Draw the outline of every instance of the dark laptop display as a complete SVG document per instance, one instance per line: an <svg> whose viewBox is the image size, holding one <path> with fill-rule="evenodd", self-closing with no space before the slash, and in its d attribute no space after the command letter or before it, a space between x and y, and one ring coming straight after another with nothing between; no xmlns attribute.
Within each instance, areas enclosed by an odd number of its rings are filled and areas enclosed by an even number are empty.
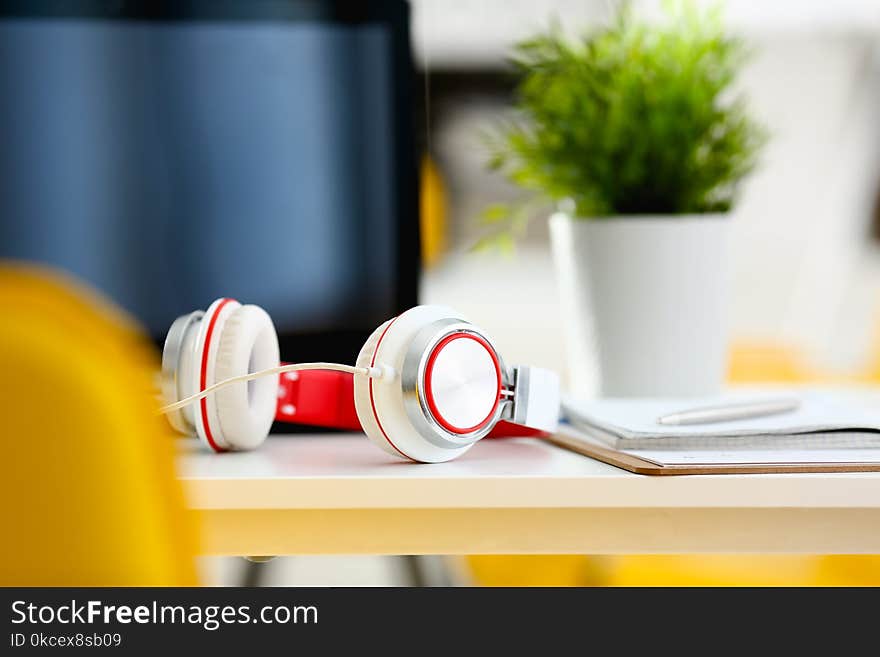
<svg viewBox="0 0 880 657"><path fill-rule="evenodd" d="M416 300L418 256L416 162L412 134L408 11L405 2L361 3L250 1L233 2L132 2L0 3L0 256L35 260L58 266L96 285L141 320L158 341L176 315L207 306L216 297L229 296L265 307L275 321L284 358L351 359L372 328Z"/></svg>

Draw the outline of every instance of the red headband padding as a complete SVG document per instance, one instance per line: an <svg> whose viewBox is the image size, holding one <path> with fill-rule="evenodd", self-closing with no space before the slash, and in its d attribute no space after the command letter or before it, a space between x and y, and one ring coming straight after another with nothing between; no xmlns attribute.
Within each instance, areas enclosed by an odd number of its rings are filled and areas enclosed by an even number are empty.
<svg viewBox="0 0 880 657"><path fill-rule="evenodd" d="M304 370L304 371L280 374L276 421L360 431L361 427L354 404L353 375L342 372L323 370Z"/></svg>

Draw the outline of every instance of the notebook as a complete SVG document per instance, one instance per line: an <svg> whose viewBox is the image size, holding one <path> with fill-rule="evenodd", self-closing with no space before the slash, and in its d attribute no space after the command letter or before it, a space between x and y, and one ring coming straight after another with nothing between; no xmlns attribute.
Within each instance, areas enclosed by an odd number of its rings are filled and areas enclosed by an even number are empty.
<svg viewBox="0 0 880 657"><path fill-rule="evenodd" d="M611 398L580 401L566 400L563 406L564 415L569 424L602 445L620 450L640 450L651 451L692 449L705 450L745 450L875 449L880 448L880 395L876 396L875 403L865 403L865 398L845 391L809 389L775 390L740 390L713 397L680 399L621 399ZM789 397L796 397L802 402L796 410L771 416L706 424L668 426L657 423L659 417L689 409Z"/></svg>
<svg viewBox="0 0 880 657"><path fill-rule="evenodd" d="M756 449L742 448L720 449L683 449L669 448L656 450L614 449L592 439L588 433L563 422L555 433L545 439L559 446L640 475L686 475L828 473L880 472L880 449L835 448L815 449Z"/></svg>

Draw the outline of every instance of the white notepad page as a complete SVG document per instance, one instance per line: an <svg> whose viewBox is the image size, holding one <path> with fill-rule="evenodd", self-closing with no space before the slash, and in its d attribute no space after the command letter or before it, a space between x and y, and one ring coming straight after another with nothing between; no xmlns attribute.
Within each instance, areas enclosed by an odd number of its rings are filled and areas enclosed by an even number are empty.
<svg viewBox="0 0 880 657"><path fill-rule="evenodd" d="M880 395L853 395L850 391L833 389L738 389L715 397L680 399L625 399L611 398L582 401L566 400L564 411L572 425L586 431L603 442L622 448L728 447L747 446L751 443L746 437L771 437L774 445L787 448L806 447L880 447ZM793 411L765 417L694 425L659 425L656 420L663 415L705 407L795 397L801 401L799 408Z"/></svg>

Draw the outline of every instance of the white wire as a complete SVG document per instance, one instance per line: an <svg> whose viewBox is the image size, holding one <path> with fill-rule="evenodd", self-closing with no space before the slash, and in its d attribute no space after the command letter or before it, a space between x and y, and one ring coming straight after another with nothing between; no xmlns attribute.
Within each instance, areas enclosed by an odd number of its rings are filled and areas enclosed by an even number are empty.
<svg viewBox="0 0 880 657"><path fill-rule="evenodd" d="M383 374L381 368L360 367L324 362L288 364L230 378L216 383L195 394L168 405L161 407L158 412L162 414L178 410L205 397L223 387L236 383L250 381L265 376L303 370L330 370L363 375L373 378L381 378Z"/></svg>

